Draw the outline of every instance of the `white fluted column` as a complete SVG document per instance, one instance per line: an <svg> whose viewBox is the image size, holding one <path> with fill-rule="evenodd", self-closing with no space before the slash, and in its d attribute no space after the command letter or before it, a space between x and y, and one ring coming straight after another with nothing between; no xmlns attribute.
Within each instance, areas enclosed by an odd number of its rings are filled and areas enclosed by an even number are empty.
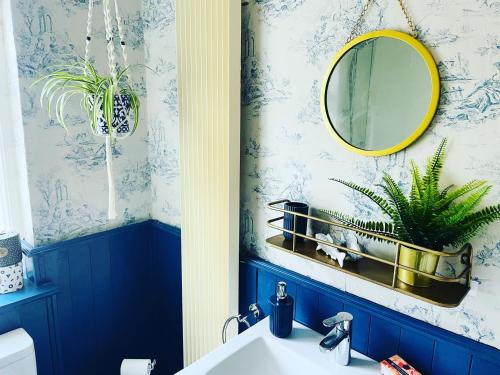
<svg viewBox="0 0 500 375"><path fill-rule="evenodd" d="M230 0L179 0L176 5L180 143L182 194L182 257L184 364L188 365L221 343L221 328L226 317L237 312L238 302L239 193L240 129L240 38L241 8L240 1Z"/></svg>

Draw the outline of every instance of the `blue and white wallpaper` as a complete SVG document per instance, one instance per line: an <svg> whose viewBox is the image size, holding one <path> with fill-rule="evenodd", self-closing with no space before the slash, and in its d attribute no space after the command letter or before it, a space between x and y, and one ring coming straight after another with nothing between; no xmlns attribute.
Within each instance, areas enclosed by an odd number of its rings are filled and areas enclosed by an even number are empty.
<svg viewBox="0 0 500 375"><path fill-rule="evenodd" d="M474 253L473 289L458 308L450 309L437 307L300 259L265 245L265 239L277 233L266 226L266 220L275 216L264 207L269 201L284 198L308 202L311 207L336 209L365 218L378 216L377 210L364 198L328 180L331 176L351 180L363 185L373 186L387 170L404 187L408 187L408 167L410 158L422 165L444 136L450 141L443 177L444 182L462 184L472 179L487 179L495 186L486 203L500 203L500 149L498 145L500 138L500 0L425 0L406 2L419 31L420 38L433 54L439 67L442 80L441 105L432 126L416 144L398 154L377 158L360 156L346 151L330 137L320 115L319 92L327 66L336 52L346 41L364 2L360 0L252 0L242 10L242 57L241 242L246 250L270 261L433 324L490 345L500 348L500 293L500 224L495 224L473 241ZM376 0L368 13L362 32L385 28L409 31L396 0ZM453 274L456 270L454 264L441 264L439 272Z"/></svg>
<svg viewBox="0 0 500 375"><path fill-rule="evenodd" d="M114 147L114 168L117 199L118 220L111 222L107 221L107 177L106 173L104 139L92 135L82 114L77 100L68 108L66 122L70 125L68 134L39 106L40 87L30 87L37 77L47 72L51 65L63 61L74 60L84 55L88 0L17 0L12 2L20 82L35 241L36 245L58 241L149 218L152 212L168 224L179 225L178 170L177 105L175 75L175 4L170 0L138 0L119 2L125 30L130 64L146 64L152 70L140 68L132 70L132 78L141 96L141 120L138 130L132 137L117 141ZM106 74L107 58L104 37L102 1L95 1L91 55L101 72ZM117 56L121 59L120 48L116 48ZM146 95L149 89L153 95Z"/></svg>
<svg viewBox="0 0 500 375"><path fill-rule="evenodd" d="M267 202L281 198L307 201L312 207L337 209L364 217L374 217L378 214L367 201L327 179L334 176L373 186L387 170L406 188L408 181L407 169L410 158L422 163L444 136L450 141L444 181L459 184L475 178L486 178L495 186L486 204L500 201L500 146L500 0L424 0L410 2L408 6L419 30L421 39L431 50L438 64L442 80L441 104L434 123L421 139L405 151L387 157L367 158L347 152L329 136L320 116L319 91L329 61L345 41L362 7L362 0L250 0L249 5L242 8L242 55L241 238L243 247L253 254L435 325L500 348L500 295L497 291L500 281L500 225L493 226L474 241L474 287L460 307L453 309L440 308L266 247L265 238L275 234L264 223L272 215L264 209ZM119 219L111 224L107 220L107 187L103 140L91 135L76 102L68 111L69 134L41 109L38 100L40 88L30 87L34 79L53 63L83 55L87 0L15 0L13 6L34 228L37 245L53 242L152 217L176 226L180 225L179 141L175 42L175 0L134 0L120 2L126 30L131 63L146 64L149 68L135 72L133 77L141 94L142 120L136 135L116 143L114 150ZM394 0L375 0L361 31L390 28L408 31L401 12ZM99 34L92 46L92 54L101 70L106 66L102 19L96 10L95 26ZM455 273L455 264L442 264L439 272Z"/></svg>
<svg viewBox="0 0 500 375"><path fill-rule="evenodd" d="M146 71L146 84L148 89L147 104L148 108L149 156L151 175L151 187L152 191L151 208L152 217L165 223L179 227L181 222L180 211L180 178L177 91L175 14L175 0L143 0L144 29L145 41L145 64L152 69Z"/></svg>

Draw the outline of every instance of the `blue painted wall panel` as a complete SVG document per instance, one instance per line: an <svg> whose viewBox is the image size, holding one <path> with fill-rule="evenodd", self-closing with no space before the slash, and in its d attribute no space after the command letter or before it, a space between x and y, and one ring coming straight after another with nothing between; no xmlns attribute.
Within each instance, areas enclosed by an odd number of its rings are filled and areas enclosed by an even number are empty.
<svg viewBox="0 0 500 375"><path fill-rule="evenodd" d="M475 375L496 374L500 374L500 364L495 364L487 360L480 358L473 358L472 363L470 375Z"/></svg>
<svg viewBox="0 0 500 375"><path fill-rule="evenodd" d="M318 318L318 303L319 297L318 292L308 288L303 287L299 287L297 290L296 304L295 309L295 320L317 331L322 328L321 323Z"/></svg>
<svg viewBox="0 0 500 375"><path fill-rule="evenodd" d="M109 242L105 239L98 239L90 249L91 274L93 298L93 304L91 312L93 320L93 326L95 331L100 335L98 340L94 341L95 357L95 363L99 364L100 369L104 373L112 373L115 368L114 365L118 361L110 361L110 357L113 352L114 337L117 335L113 328L114 312L112 298L109 298L112 294L111 271L112 267L109 246Z"/></svg>
<svg viewBox="0 0 500 375"><path fill-rule="evenodd" d="M72 336L79 338L71 341L72 356L73 364L71 368L75 375L83 375L92 371L96 366L96 353L94 345L96 341L96 330L94 325L93 304L93 285L91 275L90 250L90 242L85 242L80 244L71 246L67 248L69 267L69 277L71 296Z"/></svg>
<svg viewBox="0 0 500 375"><path fill-rule="evenodd" d="M436 340L432 365L432 374L441 375L468 375L469 373L471 361L471 354L456 345L446 342L437 341Z"/></svg>
<svg viewBox="0 0 500 375"><path fill-rule="evenodd" d="M26 328L35 340L40 375L101 375L118 374L122 358L157 358L159 374L173 374L182 368L182 325L181 252L180 231L165 225L150 221L35 249L31 253L33 268L33 278L39 285L49 281L53 282L59 291L56 297L48 297L20 305L12 309L0 308L0 333L20 327Z"/></svg>
<svg viewBox="0 0 500 375"><path fill-rule="evenodd" d="M347 311L353 315L352 338L352 347L356 350L361 353L368 353L368 348L369 334L371 322L371 315L367 312L359 308L352 304L344 303L344 310Z"/></svg>
<svg viewBox="0 0 500 375"><path fill-rule="evenodd" d="M323 320L333 316L345 309L342 302L323 293L318 293L318 303L316 321L318 322L313 325L318 328L316 330L321 333L326 335L333 328L324 327L322 323Z"/></svg>
<svg viewBox="0 0 500 375"><path fill-rule="evenodd" d="M20 320L19 316L18 311L9 311L1 312L0 310L0 334L10 331L19 327L20 327Z"/></svg>
<svg viewBox="0 0 500 375"><path fill-rule="evenodd" d="M181 249L180 233L172 230L161 224L156 224L152 226L150 234L153 264L153 284L152 305L155 309L152 313L153 321L152 332L155 357L158 361L158 366L156 371L160 374L172 374L183 368L182 307Z"/></svg>
<svg viewBox="0 0 500 375"><path fill-rule="evenodd" d="M257 289L257 269L245 263L240 263L239 272L239 313L246 313L249 305L256 302Z"/></svg>
<svg viewBox="0 0 500 375"><path fill-rule="evenodd" d="M373 316L372 315L369 335L368 352L368 356L378 361L380 361L393 355L398 353L399 343L401 328L397 325L388 320Z"/></svg>
<svg viewBox="0 0 500 375"><path fill-rule="evenodd" d="M278 279L275 275L265 271L259 271L258 276L257 300L263 311L266 317L270 312L270 306L269 299L275 292L276 284Z"/></svg>
<svg viewBox="0 0 500 375"><path fill-rule="evenodd" d="M248 313L248 308L250 304L256 303L257 289L257 269L245 263L241 262L239 269L239 313L244 315ZM247 329L247 326L244 324L239 324L239 331L240 333Z"/></svg>
<svg viewBox="0 0 500 375"><path fill-rule="evenodd" d="M406 360L410 363L423 374L430 374L432 367L435 340L431 337L425 334L420 333L419 331L404 327L401 331L399 349L398 353Z"/></svg>

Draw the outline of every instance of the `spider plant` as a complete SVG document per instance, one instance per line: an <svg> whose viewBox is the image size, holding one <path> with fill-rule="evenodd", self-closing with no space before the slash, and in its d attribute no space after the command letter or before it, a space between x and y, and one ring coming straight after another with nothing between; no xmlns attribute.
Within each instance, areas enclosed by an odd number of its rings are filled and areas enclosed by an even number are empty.
<svg viewBox="0 0 500 375"><path fill-rule="evenodd" d="M440 175L444 162L447 140L443 139L433 157L429 158L423 176L415 162L411 161L410 171L412 179L411 187L408 197L390 175L385 173L382 179L382 183L377 186L381 188L385 197L377 194L368 188L360 186L355 183L333 178L331 180L342 184L362 194L372 200L390 220L386 221L365 221L357 219L336 211L322 210L333 218L356 229L361 229L401 240L413 244L432 249L442 251L445 246L457 247L471 240L481 229L500 218L500 205L495 205L476 210L485 196L490 192L491 188L485 180L473 180L460 187L449 185L441 189L439 185ZM435 265L425 268L431 273L435 272ZM423 259L424 255L414 252L413 255ZM404 258L401 264L406 265Z"/></svg>
<svg viewBox="0 0 500 375"><path fill-rule="evenodd" d="M131 132L135 131L138 125L140 104L138 96L127 81L127 72L129 68L118 68L116 85L113 81L112 76L100 76L91 63L83 61L70 64L55 65L53 71L35 81L33 85L45 82L40 95L40 101L42 108L47 102L47 110L51 115L53 107L58 122L67 130L67 126L64 119L67 103L75 96L80 96L80 106L87 115L93 132L97 134L99 118L103 117L108 129L108 134L112 134L113 115L115 114L115 102L121 103L123 97L128 97L130 104L130 110L132 110L134 121Z"/></svg>

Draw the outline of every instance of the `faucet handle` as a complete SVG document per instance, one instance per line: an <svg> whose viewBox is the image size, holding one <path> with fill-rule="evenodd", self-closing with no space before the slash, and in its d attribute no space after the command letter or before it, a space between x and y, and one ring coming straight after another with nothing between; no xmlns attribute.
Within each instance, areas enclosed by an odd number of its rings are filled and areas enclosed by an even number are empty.
<svg viewBox="0 0 500 375"><path fill-rule="evenodd" d="M261 316L263 313L262 308L256 303L252 303L254 304L249 305L249 312L252 314L256 321L259 321Z"/></svg>
<svg viewBox="0 0 500 375"><path fill-rule="evenodd" d="M323 325L326 327L333 327L341 323L350 323L353 319L353 315L347 312L339 312L338 314L332 317L323 320Z"/></svg>

